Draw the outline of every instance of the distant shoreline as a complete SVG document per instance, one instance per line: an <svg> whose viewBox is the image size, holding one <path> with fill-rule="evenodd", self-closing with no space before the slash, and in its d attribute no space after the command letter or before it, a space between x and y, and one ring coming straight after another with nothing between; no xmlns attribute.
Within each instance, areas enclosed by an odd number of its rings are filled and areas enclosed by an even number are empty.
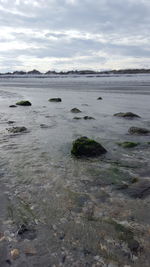
<svg viewBox="0 0 150 267"><path fill-rule="evenodd" d="M14 77L12 76L32 77L34 76L37 77L45 78L43 77L63 76L67 76L74 75L72 76L87 75L95 75L99 77L108 75L110 76L111 75L128 74L150 74L150 69L124 69L118 70L102 71L84 70L66 71L62 71L58 72L54 71L48 71L44 73L34 69L34 70L26 72L27 71L17 71L4 73L0 73L0 77L5 77L3 76L9 77L7 76Z"/></svg>

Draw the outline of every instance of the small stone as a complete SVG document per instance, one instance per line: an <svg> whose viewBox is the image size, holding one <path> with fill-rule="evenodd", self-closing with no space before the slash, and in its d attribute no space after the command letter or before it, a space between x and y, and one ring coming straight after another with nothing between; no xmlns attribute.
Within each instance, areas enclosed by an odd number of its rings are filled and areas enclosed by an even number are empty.
<svg viewBox="0 0 150 267"><path fill-rule="evenodd" d="M35 248L31 247L26 247L24 251L24 253L28 256L33 256L37 254L37 252Z"/></svg>
<svg viewBox="0 0 150 267"><path fill-rule="evenodd" d="M8 121L8 124L14 124L16 122L14 121Z"/></svg>
<svg viewBox="0 0 150 267"><path fill-rule="evenodd" d="M72 119L78 120L82 119L82 117L75 117Z"/></svg>
<svg viewBox="0 0 150 267"><path fill-rule="evenodd" d="M26 100L23 100L18 102L17 101L16 105L25 106L31 106L32 105L30 101Z"/></svg>
<svg viewBox="0 0 150 267"><path fill-rule="evenodd" d="M98 97L97 100L102 100L102 97Z"/></svg>
<svg viewBox="0 0 150 267"><path fill-rule="evenodd" d="M16 108L18 106L14 105L10 105L9 107L12 108Z"/></svg>
<svg viewBox="0 0 150 267"><path fill-rule="evenodd" d="M70 112L75 113L81 113L81 112L78 108L74 108L70 110L72 111Z"/></svg>
<svg viewBox="0 0 150 267"><path fill-rule="evenodd" d="M17 249L13 249L10 253L13 260L16 260L19 256L19 250Z"/></svg>
<svg viewBox="0 0 150 267"><path fill-rule="evenodd" d="M88 116L84 116L83 119L86 120L96 120L92 117Z"/></svg>
<svg viewBox="0 0 150 267"><path fill-rule="evenodd" d="M52 98L47 101L51 102L62 102L62 99L60 98Z"/></svg>

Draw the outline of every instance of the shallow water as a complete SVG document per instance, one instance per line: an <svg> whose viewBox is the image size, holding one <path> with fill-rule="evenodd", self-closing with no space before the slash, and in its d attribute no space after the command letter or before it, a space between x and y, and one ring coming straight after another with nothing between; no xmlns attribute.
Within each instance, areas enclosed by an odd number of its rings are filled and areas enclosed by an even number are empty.
<svg viewBox="0 0 150 267"><path fill-rule="evenodd" d="M124 75L111 77L64 77L39 79L41 78L0 78L0 146L1 150L0 163L0 177L1 191L0 196L1 220L0 233L6 237L0 244L3 252L0 261L0 266L9 266L7 260L11 261L12 266L109 266L109 264L137 266L149 266L149 245L148 240L150 217L149 196L144 199L133 199L123 191L117 189L123 182L130 183L133 178L150 180L150 144L149 146L150 136L129 136L128 129L132 126L150 128L150 75ZM99 141L109 152L103 157L92 159L75 159L70 155L72 141L83 135ZM140 249L136 254L129 250L127 242L119 239L118 234L113 227L111 219L118 221L128 223L140 245ZM36 237L32 239L18 237L17 231L23 223L36 230ZM114 113L132 111L142 117L138 119L129 120L112 116ZM13 126L24 126L28 129L27 133L12 135L6 129ZM116 142L133 141L141 143L137 147L130 149L125 149L118 146ZM32 102L32 107L24 107L10 108L9 106L24 98ZM13 248L19 248L19 257L15 260L11 259L10 252ZM87 116L93 116L96 120L74 120L73 116ZM52 103L47 100L54 97L62 97L62 103ZM75 106L83 112L78 115L70 112ZM29 256L26 252L27 248L36 252ZM13 125L8 124L8 121L16 121ZM100 95L104 100L96 100ZM46 127L40 127L42 123Z"/></svg>

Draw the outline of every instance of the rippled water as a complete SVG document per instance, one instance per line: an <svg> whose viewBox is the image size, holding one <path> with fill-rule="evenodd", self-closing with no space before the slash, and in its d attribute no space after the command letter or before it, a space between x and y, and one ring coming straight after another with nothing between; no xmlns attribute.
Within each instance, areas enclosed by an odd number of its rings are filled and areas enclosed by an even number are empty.
<svg viewBox="0 0 150 267"><path fill-rule="evenodd" d="M116 233L112 234L112 230L105 220L113 217L118 220L137 224L142 231L147 231L150 222L149 197L145 200L134 200L121 191L117 191L116 187L123 182L128 182L134 177L150 178L149 174L150 168L150 153L149 136L129 136L128 131L129 127L134 126L150 128L150 75L126 75L110 77L83 77L35 78L0 78L0 147L1 151L0 160L0 180L1 190L0 194L1 222L0 232L5 233L6 239L3 256L0 262L3 266L8 266L6 260L10 259L13 266L94 266L93 264L100 264L95 266L106 266L110 263L139 266L145 261L145 266L149 266L148 244L142 256L137 256L136 264L133 258L123 251L120 244L116 246L105 241L113 238L118 241ZM70 153L73 140L83 135L93 138L98 141L107 149L108 153L104 157L90 160L72 158ZM36 237L32 240L18 239L17 230L23 224L31 225L36 231ZM114 113L132 111L142 117L139 119L130 120L114 117ZM118 146L116 142L131 141L140 142L139 146L133 149L124 149ZM12 135L6 129L13 126L24 126L28 129L27 133ZM75 106L82 111L78 116L92 116L96 120L74 120L73 117L77 115L70 112ZM32 101L32 107L23 107L12 108L8 106L22 99ZM18 260L12 260L10 256L10 246L19 248L20 254ZM35 247L36 253L29 258L24 251L26 247ZM47 100L54 97L62 97L62 103L52 103ZM145 236L141 242L141 233L137 238L144 247L147 240L147 234L144 232ZM100 245L101 241L107 249L102 249ZM13 125L8 124L8 121L15 121ZM100 95L104 100L96 100ZM46 127L40 127L42 123ZM146 230L142 228L144 224Z"/></svg>

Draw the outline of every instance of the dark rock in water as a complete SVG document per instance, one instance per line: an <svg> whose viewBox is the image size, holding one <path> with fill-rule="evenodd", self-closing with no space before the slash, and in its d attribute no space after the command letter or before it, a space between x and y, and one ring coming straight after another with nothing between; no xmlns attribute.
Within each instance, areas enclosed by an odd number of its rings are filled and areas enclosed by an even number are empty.
<svg viewBox="0 0 150 267"><path fill-rule="evenodd" d="M18 106L14 105L10 105L9 107L12 108L16 108Z"/></svg>
<svg viewBox="0 0 150 267"><path fill-rule="evenodd" d="M114 114L114 116L125 118L140 118L140 116L131 112L127 112L125 113L122 112Z"/></svg>
<svg viewBox="0 0 150 267"><path fill-rule="evenodd" d="M16 122L14 121L9 121L6 123L10 124L14 124Z"/></svg>
<svg viewBox="0 0 150 267"><path fill-rule="evenodd" d="M102 100L102 97L98 97L97 100Z"/></svg>
<svg viewBox="0 0 150 267"><path fill-rule="evenodd" d="M137 240L133 239L129 239L128 241L128 245L129 249L133 252L131 253L137 253L140 247L139 242Z"/></svg>
<svg viewBox="0 0 150 267"><path fill-rule="evenodd" d="M75 117L72 119L78 120L82 119L82 117Z"/></svg>
<svg viewBox="0 0 150 267"><path fill-rule="evenodd" d="M60 98L52 98L47 101L54 102L61 102L63 100Z"/></svg>
<svg viewBox="0 0 150 267"><path fill-rule="evenodd" d="M138 198L143 199L150 195L150 181L148 180L144 180L134 183L132 183L125 192L126 193L131 197L134 198Z"/></svg>
<svg viewBox="0 0 150 267"><path fill-rule="evenodd" d="M70 112L75 113L81 113L81 112L78 108L74 108L70 110L72 111Z"/></svg>
<svg viewBox="0 0 150 267"><path fill-rule="evenodd" d="M27 239L32 240L36 238L36 230L32 228L27 225L23 224L24 225L21 225L18 231L18 235L22 238L20 239Z"/></svg>
<svg viewBox="0 0 150 267"><path fill-rule="evenodd" d="M32 105L30 101L26 100L24 100L17 102L16 105L27 106L31 106Z"/></svg>
<svg viewBox="0 0 150 267"><path fill-rule="evenodd" d="M124 148L130 148L135 147L139 145L139 143L135 142L134 142L124 141L126 142L118 143L118 145Z"/></svg>
<svg viewBox="0 0 150 267"><path fill-rule="evenodd" d="M88 157L92 157L99 156L107 152L105 148L99 143L93 140L86 137L82 137L80 138L79 138L73 142L73 146L71 152L74 155L78 157L82 157L83 156Z"/></svg>
<svg viewBox="0 0 150 267"><path fill-rule="evenodd" d="M40 124L40 127L44 129L48 128L52 127L51 126L44 124Z"/></svg>
<svg viewBox="0 0 150 267"><path fill-rule="evenodd" d="M132 127L131 128L130 127L128 131L130 134L141 135L145 135L150 134L150 130L146 129L146 128Z"/></svg>
<svg viewBox="0 0 150 267"><path fill-rule="evenodd" d="M11 133L15 133L13 134L17 133L20 133L28 131L27 130L27 128L23 126L21 127L14 127L6 129Z"/></svg>
<svg viewBox="0 0 150 267"><path fill-rule="evenodd" d="M95 118L88 116L84 116L83 119L86 120L95 120Z"/></svg>

